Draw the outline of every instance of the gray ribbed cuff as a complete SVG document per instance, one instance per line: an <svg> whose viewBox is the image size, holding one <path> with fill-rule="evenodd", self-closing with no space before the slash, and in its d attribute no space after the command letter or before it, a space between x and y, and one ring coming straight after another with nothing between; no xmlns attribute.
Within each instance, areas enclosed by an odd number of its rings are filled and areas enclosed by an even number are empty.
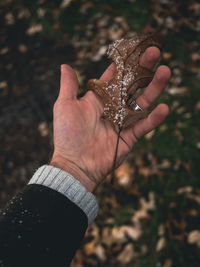
<svg viewBox="0 0 200 267"><path fill-rule="evenodd" d="M96 199L92 193L87 191L85 187L76 179L70 174L58 168L48 165L44 165L37 170L31 179L28 184L40 184L48 187L57 191L64 195L70 200L78 206L84 211L88 218L88 225L96 218L98 211L98 205Z"/></svg>

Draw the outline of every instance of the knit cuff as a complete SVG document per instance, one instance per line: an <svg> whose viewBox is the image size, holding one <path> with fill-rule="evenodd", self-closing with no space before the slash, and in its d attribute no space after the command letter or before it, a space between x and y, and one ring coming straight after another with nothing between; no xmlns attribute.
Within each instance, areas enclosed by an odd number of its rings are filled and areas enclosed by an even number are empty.
<svg viewBox="0 0 200 267"><path fill-rule="evenodd" d="M88 218L88 225L96 218L98 211L98 206L97 201L93 194L87 191L85 187L76 179L70 174L58 168L48 165L44 165L37 170L31 179L28 184L40 184L48 187L59 192L67 197L71 201L84 211Z"/></svg>

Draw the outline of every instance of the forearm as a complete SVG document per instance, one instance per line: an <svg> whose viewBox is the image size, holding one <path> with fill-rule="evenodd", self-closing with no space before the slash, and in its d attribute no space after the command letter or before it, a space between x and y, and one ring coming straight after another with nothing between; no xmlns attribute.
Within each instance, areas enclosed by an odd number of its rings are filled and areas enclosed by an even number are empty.
<svg viewBox="0 0 200 267"><path fill-rule="evenodd" d="M79 246L86 230L89 222L95 218L97 211L97 204L94 196L90 193L75 179L65 172L51 166L44 166L39 169L30 181L30 184L20 193L10 201L2 212L0 218L0 259L6 267L9 266L68 266L76 250Z"/></svg>

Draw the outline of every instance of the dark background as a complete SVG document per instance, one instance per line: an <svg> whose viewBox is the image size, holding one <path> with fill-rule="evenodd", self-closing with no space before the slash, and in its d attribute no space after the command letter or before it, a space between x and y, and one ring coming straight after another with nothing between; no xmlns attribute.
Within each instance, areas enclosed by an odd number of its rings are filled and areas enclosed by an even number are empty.
<svg viewBox="0 0 200 267"><path fill-rule="evenodd" d="M170 114L164 124L139 141L124 164L117 171L115 184L111 187L109 179L97 192L100 209L98 218L89 228L81 248L76 255L71 267L100 266L130 266L143 267L200 266L200 157L199 153L200 145L199 123L200 107L200 36L200 2L196 0L118 0L86 1L66 0L62 1L44 0L37 1L27 0L0 0L0 200L0 207L26 184L36 169L49 161L52 151L52 106L58 94L59 84L60 64L67 63L74 67L78 75L80 86L80 95L84 94L87 80L99 76L109 64L106 55L107 45L115 40L132 36L136 33L155 31L162 33L167 40L160 64L166 64L171 68L172 76L169 86L160 101L170 105Z"/></svg>

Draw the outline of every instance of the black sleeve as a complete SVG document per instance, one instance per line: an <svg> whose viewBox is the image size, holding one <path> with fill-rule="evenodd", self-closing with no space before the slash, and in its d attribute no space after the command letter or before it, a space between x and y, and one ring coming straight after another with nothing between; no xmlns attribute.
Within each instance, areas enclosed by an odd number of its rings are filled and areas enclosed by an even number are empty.
<svg viewBox="0 0 200 267"><path fill-rule="evenodd" d="M69 266L75 252L84 236L88 223L87 215L77 206L66 197L56 191L42 185L35 184L26 186L26 188L9 202L6 207L1 213L0 218L0 267L24 267L38 266L47 267L52 266L56 267Z"/></svg>

